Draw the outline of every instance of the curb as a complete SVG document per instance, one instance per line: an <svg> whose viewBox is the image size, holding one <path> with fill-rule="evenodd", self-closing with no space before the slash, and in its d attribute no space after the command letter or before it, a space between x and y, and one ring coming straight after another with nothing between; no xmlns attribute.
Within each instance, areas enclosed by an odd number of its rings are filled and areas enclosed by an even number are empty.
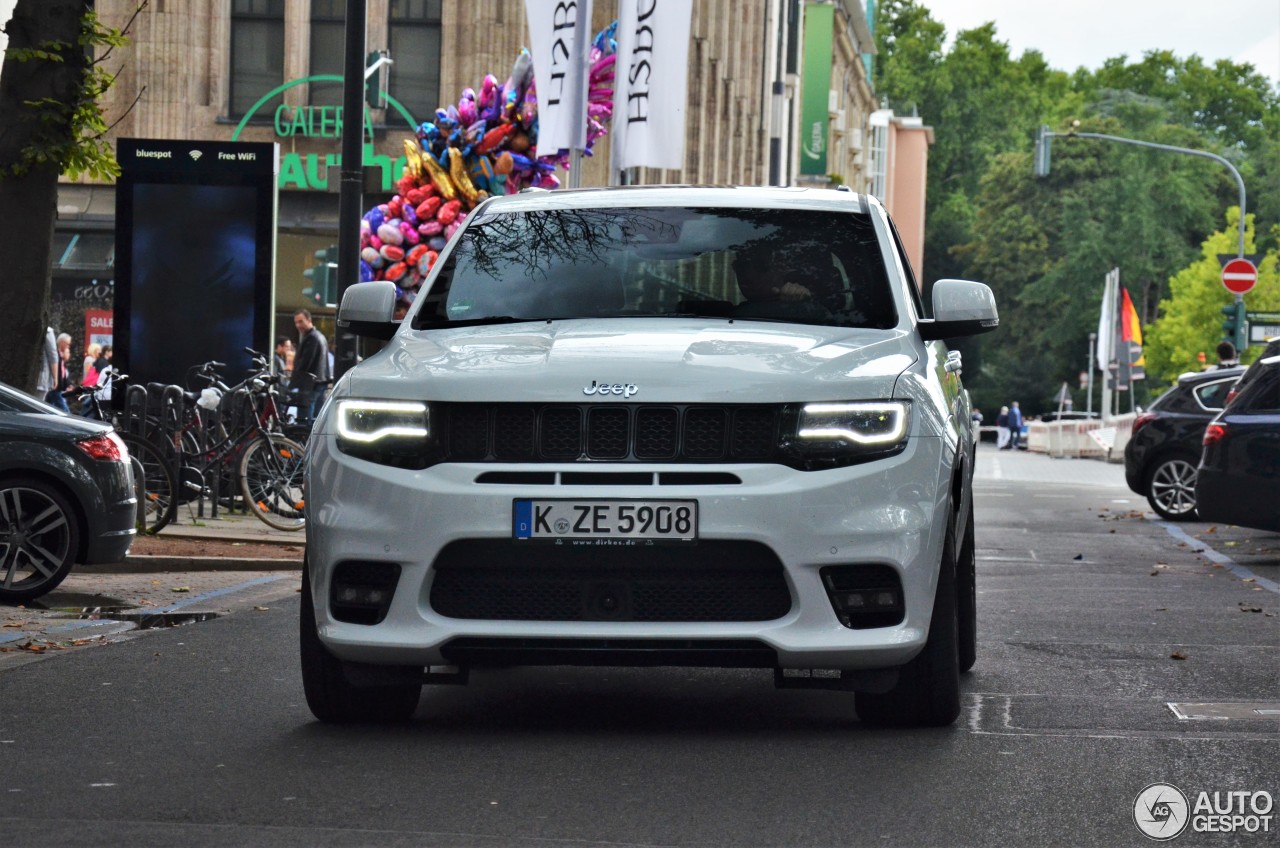
<svg viewBox="0 0 1280 848"><path fill-rule="evenodd" d="M77 572L111 574L221 571L289 571L300 572L302 567L301 557L292 559L278 558L192 557L183 557L156 555L130 555L120 562L85 566L76 565Z"/></svg>

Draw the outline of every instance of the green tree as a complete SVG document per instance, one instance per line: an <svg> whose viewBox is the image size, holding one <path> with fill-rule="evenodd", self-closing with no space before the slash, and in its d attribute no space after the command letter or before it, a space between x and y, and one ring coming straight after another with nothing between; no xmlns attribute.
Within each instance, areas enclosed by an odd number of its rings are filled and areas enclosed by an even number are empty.
<svg viewBox="0 0 1280 848"><path fill-rule="evenodd" d="M984 381L974 389L979 401L991 405L987 389L1006 399L1015 395L1032 411L1046 403L1063 380L1071 382L1087 364L1087 335L1096 330L1105 274L1119 266L1122 282L1133 297L1144 325L1154 318L1170 269L1182 267L1196 255L1194 246L1213 225L1222 168L1196 158L1139 149L1098 140L1061 138L1054 140L1052 171L1046 179L1033 178L1029 154L1018 152L996 157L984 178L977 198L973 240L953 250L970 276L991 284L1001 311L1001 331L983 345ZM1113 118L1084 123L1079 129L1124 136L1124 128ZM1167 143L1185 142L1186 128L1157 127L1149 132ZM1028 374L1038 374L1039 384L1026 386Z"/></svg>
<svg viewBox="0 0 1280 848"><path fill-rule="evenodd" d="M1238 247L1239 207L1228 210L1225 228L1211 234L1200 246L1199 257L1172 276L1169 282L1169 297L1160 303L1161 317L1147 329L1144 339L1148 375L1164 383L1171 383L1181 373L1204 367L1199 358L1203 354L1212 362L1214 348L1221 339L1222 308L1234 302L1234 296L1222 286L1219 254L1235 254ZM1256 287L1244 296L1249 311L1280 311L1280 252L1273 248L1267 252L1258 264L1259 276ZM1254 216L1246 213L1246 252L1254 249ZM1244 360L1250 359L1255 354L1245 351Z"/></svg>
<svg viewBox="0 0 1280 848"><path fill-rule="evenodd" d="M103 27L87 0L19 0L5 29L9 39L0 80L0 215L5 227L0 235L0 265L6 273L6 308L0 312L0 379L28 391L33 391L49 314L52 245L59 175L111 178L119 172L105 135L108 128L98 107L98 98L115 79L104 67L112 49L125 43L123 32Z"/></svg>

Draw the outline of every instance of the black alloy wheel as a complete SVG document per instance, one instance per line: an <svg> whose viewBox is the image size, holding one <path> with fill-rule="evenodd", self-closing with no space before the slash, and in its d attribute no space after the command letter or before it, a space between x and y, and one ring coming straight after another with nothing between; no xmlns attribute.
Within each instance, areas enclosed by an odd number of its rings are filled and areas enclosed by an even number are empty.
<svg viewBox="0 0 1280 848"><path fill-rule="evenodd" d="M27 478L11 478L0 483L0 602L23 603L48 593L62 583L74 564L81 534L78 516L67 497L57 488L42 480Z"/></svg>

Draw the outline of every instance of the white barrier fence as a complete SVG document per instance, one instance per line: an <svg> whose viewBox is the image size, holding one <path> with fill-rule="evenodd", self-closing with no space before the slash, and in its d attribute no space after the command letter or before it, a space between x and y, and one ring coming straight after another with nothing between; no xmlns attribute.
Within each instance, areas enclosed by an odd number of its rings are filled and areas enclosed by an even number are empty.
<svg viewBox="0 0 1280 848"><path fill-rule="evenodd" d="M1127 414L1103 421L1097 420L1049 422L1032 421L1028 424L1027 445L1029 450L1057 457L1102 459L1111 462L1122 462L1124 449L1131 435L1135 414Z"/></svg>

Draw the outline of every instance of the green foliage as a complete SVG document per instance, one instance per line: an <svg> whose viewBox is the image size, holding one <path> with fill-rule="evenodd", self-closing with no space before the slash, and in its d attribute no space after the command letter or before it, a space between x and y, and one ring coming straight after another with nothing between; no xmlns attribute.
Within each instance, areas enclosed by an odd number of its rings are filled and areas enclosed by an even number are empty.
<svg viewBox="0 0 1280 848"><path fill-rule="evenodd" d="M97 101L114 83L116 77L102 66L113 48L127 44L128 40L122 31L104 25L94 11L89 10L82 16L79 36L75 44L63 41L47 41L35 48L8 48L7 55L10 60L51 65L78 62L84 65L81 83L74 96L63 102L53 98L23 101L23 105L31 110L38 127L32 141L0 176L22 176L32 168L51 164L74 180L85 174L97 180L111 180L120 175L120 169L106 135L109 129ZM82 57L99 47L107 48L102 57L86 63Z"/></svg>
<svg viewBox="0 0 1280 848"><path fill-rule="evenodd" d="M1225 228L1211 234L1201 244L1199 257L1174 274L1169 282L1169 297L1160 303L1161 318L1149 327L1144 338L1148 374L1159 381L1172 383L1180 373L1202 369L1199 355L1205 354L1209 362L1214 362L1214 348L1221 339L1221 309L1234 301L1234 296L1223 287L1218 254L1236 254L1238 247L1239 207L1234 207L1228 211ZM1280 252L1273 248L1258 262L1259 276L1255 289L1245 295L1247 311L1280 311ZM1246 251L1252 251L1254 240L1254 215L1246 215ZM1248 361L1255 354L1245 351L1244 359Z"/></svg>
<svg viewBox="0 0 1280 848"><path fill-rule="evenodd" d="M1081 69L1069 74L1050 68L1036 50L1013 59L991 23L958 33L948 50L946 30L918 0L887 0L878 7L877 92L899 113L917 110L936 135L929 159L924 280L958 277L983 280L993 287L1001 313L1001 331L966 344L967 382L981 406L997 406L1017 396L1030 413L1049 401L1064 379L1073 385L1086 362L1088 333L1096 331L1104 276L1117 266L1145 325L1183 311L1183 301L1170 295L1170 279L1197 262L1207 235L1238 200L1237 184L1226 169L1210 160L1089 139L1054 137L1048 178L1034 178L1031 157L1037 127L1043 123L1062 135L1077 121L1079 130L1215 152L1232 160L1245 178L1249 204L1269 226L1260 227L1262 250L1280 243L1280 193L1266 189L1280 183L1280 90L1248 66L1179 58L1166 51L1154 51L1135 63L1118 56L1096 71ZM1221 331L1216 304L1177 319L1209 338ZM1171 361L1153 370L1162 378L1175 366ZM1235 252L1234 243L1217 252Z"/></svg>

